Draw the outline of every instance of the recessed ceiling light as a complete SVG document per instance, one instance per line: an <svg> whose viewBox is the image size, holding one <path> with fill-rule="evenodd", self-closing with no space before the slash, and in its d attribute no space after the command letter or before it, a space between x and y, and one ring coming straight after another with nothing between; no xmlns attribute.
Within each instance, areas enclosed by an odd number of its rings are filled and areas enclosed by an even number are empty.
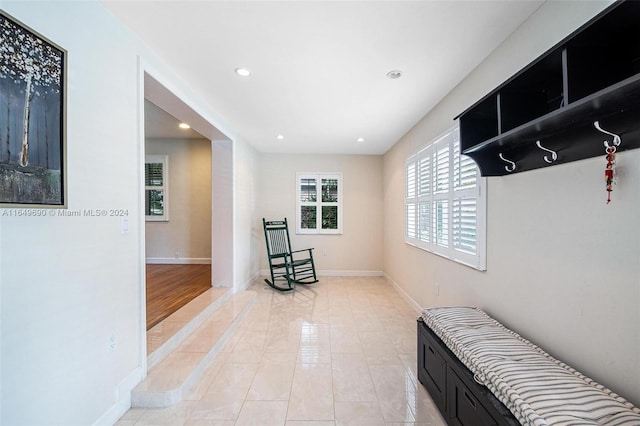
<svg viewBox="0 0 640 426"><path fill-rule="evenodd" d="M191 126L189 124L185 123L180 123L179 126L181 129L189 129Z"/></svg>
<svg viewBox="0 0 640 426"><path fill-rule="evenodd" d="M251 75L251 73L248 69L241 67L235 69L236 74L240 75L238 76L246 77Z"/></svg>
<svg viewBox="0 0 640 426"><path fill-rule="evenodd" d="M401 77L402 75L402 71L400 70L392 70L387 73L386 76L391 79L397 79Z"/></svg>
<svg viewBox="0 0 640 426"><path fill-rule="evenodd" d="M360 143L363 142L364 142L364 138L360 137L355 140Z"/></svg>
<svg viewBox="0 0 640 426"><path fill-rule="evenodd" d="M276 139L281 140L285 139L283 138L285 137L281 134L278 134L276 137Z"/></svg>

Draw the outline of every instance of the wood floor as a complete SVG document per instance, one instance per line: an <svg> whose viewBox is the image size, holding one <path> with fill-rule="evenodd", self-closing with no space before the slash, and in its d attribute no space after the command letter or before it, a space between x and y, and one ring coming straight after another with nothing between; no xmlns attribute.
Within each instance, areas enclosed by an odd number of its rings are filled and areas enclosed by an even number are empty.
<svg viewBox="0 0 640 426"><path fill-rule="evenodd" d="M146 292L147 314L147 331L196 297L211 287L211 265L195 264L186 265L168 264L146 264Z"/></svg>

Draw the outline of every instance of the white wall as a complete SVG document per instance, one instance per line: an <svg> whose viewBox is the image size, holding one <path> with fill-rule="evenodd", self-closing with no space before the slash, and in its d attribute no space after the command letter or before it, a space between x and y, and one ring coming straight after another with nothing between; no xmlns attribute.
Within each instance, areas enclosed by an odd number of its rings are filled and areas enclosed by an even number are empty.
<svg viewBox="0 0 640 426"><path fill-rule="evenodd" d="M234 247L233 226L233 173L234 169L233 162L233 143L229 141L212 141L212 238L214 242L212 246L212 285L218 287L234 287L234 273L233 266L229 269L229 265L233 265Z"/></svg>
<svg viewBox="0 0 640 426"><path fill-rule="evenodd" d="M382 156L348 155L322 155L316 156L272 154L261 154L260 159L260 177L257 189L258 204L254 229L259 236L261 270L268 270L268 265L262 225L262 219L275 220L286 217L289 223L291 241L293 249L313 248L317 272L325 274L358 274L379 273L382 269ZM343 235L295 235L296 207L296 172L343 172Z"/></svg>
<svg viewBox="0 0 640 426"><path fill-rule="evenodd" d="M144 269L142 193L142 145L140 124L143 87L140 65L221 132L234 141L236 135L205 102L174 73L169 65L144 46L136 36L122 25L97 1L54 1L30 2L0 0L1 8L68 50L67 147L69 211L89 209L126 209L129 213L129 232L122 235L120 219L115 217L15 217L3 215L6 210L0 210L0 318L1 424L112 424L128 407L129 390L143 377L145 366ZM239 218L231 217L235 238L250 239L252 222L244 212ZM232 271L251 270L251 257L231 257L226 267ZM234 161L250 164L254 159L252 150L244 148ZM237 207L251 206L253 194L246 192ZM240 175L237 179L242 187L252 175ZM110 336L115 336L115 351L109 349ZM236 252L241 256L247 251L244 247Z"/></svg>
<svg viewBox="0 0 640 426"><path fill-rule="evenodd" d="M211 141L204 139L146 139L146 155L169 155L169 222L147 221L146 225L145 244L147 261L169 263L207 263L211 261L211 179Z"/></svg>
<svg viewBox="0 0 640 426"><path fill-rule="evenodd" d="M97 2L23 2L3 1L2 8L68 50L67 155L69 212L90 209L126 209L129 214L129 234L121 234L119 217L9 217L0 215L2 234L1 282L2 424L92 424L114 405L120 383L141 376L140 314L141 294L139 285L141 229L138 224L140 192L137 136L138 88L137 54L141 46L125 29L111 18ZM107 344L111 335L115 336L116 348L112 353Z"/></svg>
<svg viewBox="0 0 640 426"><path fill-rule="evenodd" d="M454 117L604 8L606 2L546 2L537 12L390 150L384 157L384 268L389 277L421 306L469 305L478 306L577 369L640 405L640 214L640 149L618 155L619 182L613 193L613 202L607 206L604 185L604 157L590 159L504 177L490 178L488 182L488 233L487 272L479 272L406 245L403 241L404 161L409 154L450 126ZM440 295L436 296L435 283L440 284Z"/></svg>
<svg viewBox="0 0 640 426"><path fill-rule="evenodd" d="M233 226L233 250L235 262L234 267L234 291L239 291L248 287L258 274L258 260L259 236L256 232L255 225L258 212L256 205L257 190L260 177L258 173L259 154L247 143L238 137L234 142L233 161L234 172L233 191L234 219Z"/></svg>

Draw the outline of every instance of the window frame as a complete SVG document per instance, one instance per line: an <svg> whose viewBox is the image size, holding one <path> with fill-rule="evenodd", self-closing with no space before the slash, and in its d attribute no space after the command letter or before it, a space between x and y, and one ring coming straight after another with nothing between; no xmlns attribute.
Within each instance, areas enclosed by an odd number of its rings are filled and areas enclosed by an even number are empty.
<svg viewBox="0 0 640 426"><path fill-rule="evenodd" d="M144 196L146 201L146 193L150 190L158 190L162 191L163 197L163 215L146 215L146 202L145 204L145 221L152 222L169 222L169 216L169 155L145 155L145 179ZM162 178L163 184L160 186L150 185L146 185L146 164L162 164Z"/></svg>
<svg viewBox="0 0 640 426"><path fill-rule="evenodd" d="M437 255L481 271L486 271L486 213L487 179L481 176L477 165L468 157L460 153L459 125L457 120L456 124L409 156L405 162L404 176L405 188L404 237L405 243ZM475 253L465 249L464 232L466 224L464 220L465 211L463 206L475 206ZM475 186L464 185L464 173L469 171L475 165ZM435 229L438 224L442 225L443 221L436 218L437 213L443 214L446 205L446 227ZM422 216L425 206L428 214ZM435 205L442 206L439 210Z"/></svg>
<svg viewBox="0 0 640 426"><path fill-rule="evenodd" d="M343 233L343 174L339 172L296 172L296 234L311 235L338 235ZM337 198L337 202L330 202L322 201L322 179L336 179L338 183ZM322 229L322 206L337 206L337 229ZM301 212L303 206L316 206L316 229L302 228L301 223L302 216ZM302 197L301 184L303 179L316 179L316 201L302 201Z"/></svg>

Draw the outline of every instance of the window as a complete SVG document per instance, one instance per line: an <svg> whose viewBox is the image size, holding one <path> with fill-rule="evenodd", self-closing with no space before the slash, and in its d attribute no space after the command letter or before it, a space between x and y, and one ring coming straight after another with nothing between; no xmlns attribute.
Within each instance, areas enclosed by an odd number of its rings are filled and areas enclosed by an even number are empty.
<svg viewBox="0 0 640 426"><path fill-rule="evenodd" d="M168 202L168 156L158 155L147 155L145 161L145 215L147 221L169 221Z"/></svg>
<svg viewBox="0 0 640 426"><path fill-rule="evenodd" d="M433 253L481 270L486 270L486 229L486 179L482 178L474 161L460 153L459 127L456 125L407 159L405 170L405 242Z"/></svg>
<svg viewBox="0 0 640 426"><path fill-rule="evenodd" d="M296 233L301 234L342 234L342 173L297 173L297 216Z"/></svg>

